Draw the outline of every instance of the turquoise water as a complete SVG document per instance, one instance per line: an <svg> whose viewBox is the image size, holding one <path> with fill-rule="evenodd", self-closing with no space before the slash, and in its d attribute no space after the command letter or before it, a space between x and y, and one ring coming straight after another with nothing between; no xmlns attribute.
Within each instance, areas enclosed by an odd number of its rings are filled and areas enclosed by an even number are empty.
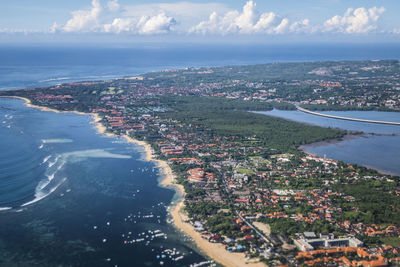
<svg viewBox="0 0 400 267"><path fill-rule="evenodd" d="M400 126L382 125L333 119L313 115L297 111L288 111L274 110L266 112L258 112L267 115L275 116L295 121L326 127L344 129L354 131L361 131L365 134L356 137L348 138L340 142L323 142L306 146L303 148L308 152L337 160L369 167L391 174L400 175ZM385 121L400 122L400 112L394 112L356 111L332 111L320 113L338 116L365 119Z"/></svg>
<svg viewBox="0 0 400 267"><path fill-rule="evenodd" d="M96 133L89 116L67 113L59 114L32 109L23 105L24 101L15 99L0 99L0 208L0 266L7 266L153 266L162 264L166 266L186 266L206 259L191 248L191 244L167 222L167 208L174 196L174 190L158 187L159 169L153 164L143 160L142 148L125 142L117 138L107 138ZM183 254L183 259L175 261L175 259Z"/></svg>

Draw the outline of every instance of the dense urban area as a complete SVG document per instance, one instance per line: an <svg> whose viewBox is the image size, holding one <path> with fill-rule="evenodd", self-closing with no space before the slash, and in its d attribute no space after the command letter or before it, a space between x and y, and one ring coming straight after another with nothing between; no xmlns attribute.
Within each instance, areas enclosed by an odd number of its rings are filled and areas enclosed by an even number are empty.
<svg viewBox="0 0 400 267"><path fill-rule="evenodd" d="M297 105L313 110L381 110L400 111L400 61L366 61L286 63L231 67L174 69L105 81L62 84L51 87L0 92L0 96L18 96L30 99L33 104L65 111L73 110L98 114L109 132L148 142L159 159L167 161L176 176L176 182L184 186L187 221L210 242L221 243L232 253L243 253L250 259L256 259L272 266L282 265L313 266L323 265L338 266L395 266L400 264L400 177L381 174L371 169L306 154L298 146L315 142L342 138L346 135L359 133L302 124L251 112L278 109L294 110Z"/></svg>

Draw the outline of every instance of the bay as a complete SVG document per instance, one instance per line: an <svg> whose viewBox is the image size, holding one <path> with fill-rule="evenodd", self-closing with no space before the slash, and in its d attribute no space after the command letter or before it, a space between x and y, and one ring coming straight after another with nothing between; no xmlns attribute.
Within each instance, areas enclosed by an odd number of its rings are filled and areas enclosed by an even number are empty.
<svg viewBox="0 0 400 267"><path fill-rule="evenodd" d="M310 153L329 158L372 168L389 174L400 175L400 126L383 125L341 120L322 117L309 114L298 111L291 111L274 110L266 112L256 112L266 115L275 116L295 121L324 127L337 128L353 131L362 131L362 135L346 138L342 141L322 142L314 144L303 146L304 150ZM332 111L328 112L319 112L324 114L361 119L368 119L372 120L400 122L400 113L396 112L356 111Z"/></svg>

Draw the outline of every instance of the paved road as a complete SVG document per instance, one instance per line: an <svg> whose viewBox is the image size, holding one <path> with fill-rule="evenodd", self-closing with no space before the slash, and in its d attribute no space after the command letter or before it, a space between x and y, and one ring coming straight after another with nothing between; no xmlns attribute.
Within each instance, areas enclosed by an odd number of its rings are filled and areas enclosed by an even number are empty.
<svg viewBox="0 0 400 267"><path fill-rule="evenodd" d="M379 121L371 120L360 119L345 117L330 115L320 113L311 111L300 107L301 106L296 106L297 109L302 112L318 116L329 118L338 119L342 120L353 121L369 123L380 124L391 125L400 126L400 122Z"/></svg>
<svg viewBox="0 0 400 267"><path fill-rule="evenodd" d="M240 219L244 222L257 233L258 236L262 238L262 239L268 243L270 243L271 246L273 246L273 244L270 239L269 239L264 235L256 228L250 223L242 216L241 215L240 213L236 211L236 212Z"/></svg>

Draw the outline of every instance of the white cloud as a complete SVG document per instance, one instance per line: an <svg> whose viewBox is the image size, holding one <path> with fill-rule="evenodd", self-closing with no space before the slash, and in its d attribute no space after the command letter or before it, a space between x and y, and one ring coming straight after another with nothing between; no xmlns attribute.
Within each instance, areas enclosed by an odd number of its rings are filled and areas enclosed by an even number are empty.
<svg viewBox="0 0 400 267"><path fill-rule="evenodd" d="M60 27L57 23L58 22L54 22L52 26L50 27L49 32L49 33L53 33L53 34L59 31Z"/></svg>
<svg viewBox="0 0 400 267"><path fill-rule="evenodd" d="M291 24L288 18L281 17L273 12L259 13L256 7L256 3L250 0L243 6L242 12L236 10L227 12L223 16L219 16L215 11L210 15L208 20L200 22L189 30L190 33L199 33L204 34L209 33L226 35L224 34L283 34L289 32L298 32L302 31L305 32L309 27L309 20L307 19Z"/></svg>
<svg viewBox="0 0 400 267"><path fill-rule="evenodd" d="M104 24L104 32L120 33L124 32L138 34L159 34L168 33L175 24L174 18L166 16L164 13L157 14L159 15L149 17L147 16L143 16L139 19L130 17L126 18L115 18L111 24Z"/></svg>
<svg viewBox="0 0 400 267"><path fill-rule="evenodd" d="M237 15L234 21L235 25L239 30L240 31L244 33L250 33L254 31L254 24L257 22L258 18L258 12L256 8L256 4L251 0L246 3L243 8L242 13Z"/></svg>
<svg viewBox="0 0 400 267"><path fill-rule="evenodd" d="M103 27L105 32L119 33L124 32L132 32L136 31L136 20L131 18L115 18L112 23L108 24L105 24Z"/></svg>
<svg viewBox="0 0 400 267"><path fill-rule="evenodd" d="M355 9L349 8L342 16L337 15L327 20L321 25L312 25L308 18L295 21L272 12L260 12L254 0L247 0L241 10L230 10L225 5L218 3L192 3L188 2L166 3L134 5L122 5L116 0L92 0L90 8L73 11L72 16L65 24L54 23L47 31L48 33L67 32L102 32L119 34L123 33L140 35L163 34L174 32L180 34L190 33L199 34L216 34L220 35L235 34L255 35L259 34L317 34L323 32L340 32L348 34L366 33L377 29L377 22L385 10L384 6L380 8L375 7L367 9L363 7ZM398 33L394 29L391 34ZM104 2L104 8L101 4L100 1Z"/></svg>
<svg viewBox="0 0 400 267"><path fill-rule="evenodd" d="M107 3L107 8L103 8L98 0L92 0L92 5L90 9L83 10L79 10L72 12L72 16L62 28L63 32L103 32L114 33L147 34L160 34L169 32L176 23L176 21L173 17L169 16L162 12L155 15L127 16L126 14L126 10L122 8L117 0L112 0ZM56 23L48 30L51 32L55 32L60 28Z"/></svg>
<svg viewBox="0 0 400 267"><path fill-rule="evenodd" d="M358 33L366 33L376 29L377 27L376 23L380 17L385 11L384 7L379 8L375 7L368 9L362 7L355 9L351 8L347 9L347 10L343 16L337 15L329 19L325 22L323 26L322 31L333 31L345 33L349 34Z"/></svg>
<svg viewBox="0 0 400 267"><path fill-rule="evenodd" d="M196 20L198 21L204 19L204 17L208 17L211 13L215 11L220 12L226 12L230 10L224 5L219 3L202 3L180 2L175 3L160 3L152 4L130 5L124 6L124 15L127 16L139 17L144 16L155 16L161 13L167 14L173 17L179 18L180 21L187 21L188 23L192 23Z"/></svg>
<svg viewBox="0 0 400 267"><path fill-rule="evenodd" d="M138 23L137 26L139 30L139 33L144 34L158 34L165 33L169 32L172 26L176 24L176 22L174 18L166 16L164 13L161 13L156 16L151 17L143 16Z"/></svg>
<svg viewBox="0 0 400 267"><path fill-rule="evenodd" d="M69 32L79 32L83 31L83 32L96 30L99 26L99 21L98 23L100 13L102 12L102 8L99 0L92 0L92 5L91 9L87 10L79 10L72 12L72 18L69 20L67 22L63 28L64 31Z"/></svg>
<svg viewBox="0 0 400 267"><path fill-rule="evenodd" d="M268 12L270 13L263 13L260 17L258 21L254 26L255 30L258 31L264 31L269 29L273 24L277 16L272 12Z"/></svg>
<svg viewBox="0 0 400 267"><path fill-rule="evenodd" d="M286 18L284 18L279 25L274 28L274 32L280 34L285 33L287 29L289 26L289 20Z"/></svg>
<svg viewBox="0 0 400 267"><path fill-rule="evenodd" d="M41 33L43 32L39 30L35 30L19 29L14 29L4 28L0 28L0 33L5 34L23 34L25 35L37 33Z"/></svg>
<svg viewBox="0 0 400 267"><path fill-rule="evenodd" d="M174 25L173 30L174 32L182 34L186 34L190 28L206 18L212 13L215 12L224 13L230 11L224 4L218 3L196 3L188 2L182 1L184 2L168 3L140 4L141 5L128 5L124 6L124 12L122 12L122 16L129 17L143 17L141 16L153 17L163 13L170 17L174 18L177 23Z"/></svg>
<svg viewBox="0 0 400 267"><path fill-rule="evenodd" d="M305 19L301 21L297 21L290 25L290 31L293 32L297 32L295 33L301 32L305 32L309 30L310 30L310 21L309 19Z"/></svg>
<svg viewBox="0 0 400 267"><path fill-rule="evenodd" d="M109 1L107 4L108 9L113 12L116 12L120 10L120 3L119 5L118 0L111 0L113 1Z"/></svg>

